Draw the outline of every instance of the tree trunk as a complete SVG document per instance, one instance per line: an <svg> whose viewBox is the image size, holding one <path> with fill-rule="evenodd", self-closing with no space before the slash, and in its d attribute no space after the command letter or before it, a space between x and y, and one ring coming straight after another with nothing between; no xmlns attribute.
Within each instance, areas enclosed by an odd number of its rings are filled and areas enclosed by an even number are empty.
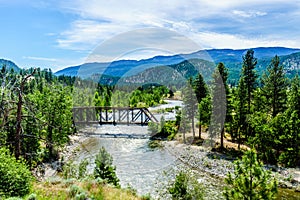
<svg viewBox="0 0 300 200"><path fill-rule="evenodd" d="M22 112L22 93L23 87L22 82L19 91L18 97L17 110L17 114L16 118L17 122L16 127L15 144L15 155L16 159L19 159L21 147L21 140L20 136L21 134L21 130Z"/></svg>
<svg viewBox="0 0 300 200"><path fill-rule="evenodd" d="M28 75L22 80L20 84L20 88L18 88L18 95L17 112L16 120L17 122L16 126L15 141L15 155L16 159L19 159L21 152L21 134L22 126L21 128L22 116L22 110L23 98L22 96L24 88L24 85L28 78L32 76L35 73L36 69L34 69L32 73Z"/></svg>
<svg viewBox="0 0 300 200"><path fill-rule="evenodd" d="M240 128L238 128L238 150L240 150L240 145L241 141L239 140L241 140L240 133Z"/></svg>
<svg viewBox="0 0 300 200"><path fill-rule="evenodd" d="M199 123L199 139L201 139L201 135L202 127L200 121Z"/></svg>
<svg viewBox="0 0 300 200"><path fill-rule="evenodd" d="M193 140L195 137L195 130L194 119L194 115L192 118L192 128L193 136Z"/></svg>
<svg viewBox="0 0 300 200"><path fill-rule="evenodd" d="M223 142L224 138L224 127L222 127L221 134L221 142L220 140L221 149L225 148L224 147L224 143L223 145L224 140Z"/></svg>

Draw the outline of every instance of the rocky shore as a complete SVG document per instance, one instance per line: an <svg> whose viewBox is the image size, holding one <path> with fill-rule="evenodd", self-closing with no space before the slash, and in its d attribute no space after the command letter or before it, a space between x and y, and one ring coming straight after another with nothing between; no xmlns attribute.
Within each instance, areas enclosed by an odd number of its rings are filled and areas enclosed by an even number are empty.
<svg viewBox="0 0 300 200"><path fill-rule="evenodd" d="M233 173L234 169L233 159L232 158L220 153L214 152L199 146L187 145L180 143L177 141L168 141L163 143L165 149L175 156L181 162L188 166L192 169L200 172L201 173L221 181L225 178L228 173ZM300 168L286 168L267 165L266 164L265 169L271 170L272 176L276 177L278 181L279 187L292 189L300 193Z"/></svg>

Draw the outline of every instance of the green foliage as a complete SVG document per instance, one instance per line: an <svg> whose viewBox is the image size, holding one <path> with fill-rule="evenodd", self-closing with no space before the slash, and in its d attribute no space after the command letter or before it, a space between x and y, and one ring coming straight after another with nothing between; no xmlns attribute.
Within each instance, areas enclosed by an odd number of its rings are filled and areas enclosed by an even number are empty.
<svg viewBox="0 0 300 200"><path fill-rule="evenodd" d="M73 133L72 124L72 100L70 94L70 88L67 87L63 88L60 86L45 86L41 91L35 90L34 93L28 96L30 101L35 105L35 117L39 119L39 132L40 136L46 139L46 145L48 153L45 158L49 160L57 159L56 148L65 144L69 139L69 134Z"/></svg>
<svg viewBox="0 0 300 200"><path fill-rule="evenodd" d="M27 200L37 200L37 195L34 193L30 194L26 199Z"/></svg>
<svg viewBox="0 0 300 200"><path fill-rule="evenodd" d="M96 155L94 172L94 176L95 178L99 178L108 182L118 187L119 187L119 180L116 175L115 171L116 167L112 165L113 159L111 155L106 151L104 147L101 147L98 154Z"/></svg>
<svg viewBox="0 0 300 200"><path fill-rule="evenodd" d="M185 172L181 171L180 173L176 175L174 183L168 188L168 191L171 195L173 200L190 200L195 199L199 200L203 199L203 189L201 185L195 179L191 178L189 174Z"/></svg>
<svg viewBox="0 0 300 200"><path fill-rule="evenodd" d="M75 199L78 200L83 200L87 198L88 198L86 193L83 189L76 185L72 185L71 187L70 185L69 191L69 195L70 197Z"/></svg>
<svg viewBox="0 0 300 200"><path fill-rule="evenodd" d="M198 103L200 103L202 99L206 97L208 94L208 89L206 83L205 83L203 78L201 74L202 73L198 73L196 77L193 81L193 88L196 95L196 96Z"/></svg>
<svg viewBox="0 0 300 200"><path fill-rule="evenodd" d="M152 139L164 139L173 140L178 132L178 127L179 127L176 123L176 121L165 121L164 117L162 116L159 124L157 123L149 123L148 126L148 130L150 134Z"/></svg>
<svg viewBox="0 0 300 200"><path fill-rule="evenodd" d="M258 200L263 199L267 200L276 198L277 190L277 182L275 178L271 178L270 171L267 171L262 168L262 164L257 160L257 156L255 150L251 150L246 152L241 161L235 161L235 170L233 176L230 172L225 180L229 187L226 187L224 193L225 198L229 200L231 199L242 200Z"/></svg>
<svg viewBox="0 0 300 200"><path fill-rule="evenodd" d="M213 80L212 93L212 113L210 130L209 132L211 140L217 136L220 136L221 140L221 148L223 148L224 126L225 121L227 114L226 110L227 102L226 98L227 98L228 93L227 76L228 76L227 69L224 65L223 63L219 63L216 68L212 76Z"/></svg>
<svg viewBox="0 0 300 200"><path fill-rule="evenodd" d="M73 162L69 161L69 162L64 163L62 170L62 174L64 178L64 179L75 178L77 177L77 171L76 166Z"/></svg>
<svg viewBox="0 0 300 200"><path fill-rule="evenodd" d="M79 163L78 170L78 178L80 179L85 177L86 176L87 168L88 164L89 164L88 160L85 159L83 160Z"/></svg>
<svg viewBox="0 0 300 200"><path fill-rule="evenodd" d="M267 69L267 73L264 73L261 81L263 85L262 90L265 97L267 101L265 102L265 106L269 106L268 107L267 111L272 113L273 118L274 117L280 112L283 113L286 106L287 94L286 96L287 82L285 75L283 65L280 65L280 61L278 56L275 56L272 60L270 65L269 65Z"/></svg>
<svg viewBox="0 0 300 200"><path fill-rule="evenodd" d="M141 107L145 107L154 106L160 103L162 103L162 98L167 96L169 92L169 90L164 86L157 86L147 85L149 86L141 87L140 87L136 90L132 92L129 102L131 107Z"/></svg>
<svg viewBox="0 0 300 200"><path fill-rule="evenodd" d="M192 77L190 77L187 82L187 84L183 91L183 101L184 107L183 109L187 118L188 118L191 120L192 126L191 124L193 134L193 138L195 138L195 126L194 128L195 122L195 118L197 110L197 103L198 103L195 92L193 88L193 81Z"/></svg>
<svg viewBox="0 0 300 200"><path fill-rule="evenodd" d="M78 179L82 179L86 177L87 173L87 167L89 163L88 160L84 159L77 165L72 162L73 161L66 162L63 166L62 174L65 180L66 179L71 179L69 178Z"/></svg>
<svg viewBox="0 0 300 200"><path fill-rule="evenodd" d="M257 86L257 75L255 69L257 62L257 60L254 56L254 51L250 49L246 53L244 57L243 55L243 62L241 76L239 81L238 92L239 106L238 106L240 111L239 114L239 127L245 135L247 139L247 137L252 135L252 130L251 132L249 121L248 123L247 119L252 112L251 111L251 104L253 97L253 92Z"/></svg>
<svg viewBox="0 0 300 200"><path fill-rule="evenodd" d="M11 156L8 150L4 148L0 148L0 153L0 197L2 196L8 197L17 196L21 197L29 193L31 188L31 183L33 179L31 173L27 168L24 162L16 160L15 157Z"/></svg>

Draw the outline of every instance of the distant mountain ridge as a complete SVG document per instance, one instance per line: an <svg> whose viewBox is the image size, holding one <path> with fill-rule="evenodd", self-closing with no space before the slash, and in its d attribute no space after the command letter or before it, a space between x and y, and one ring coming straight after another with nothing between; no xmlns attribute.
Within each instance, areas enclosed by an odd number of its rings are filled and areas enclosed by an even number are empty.
<svg viewBox="0 0 300 200"><path fill-rule="evenodd" d="M0 59L0 67L1 69L4 65L8 68L6 69L13 69L15 71L20 71L20 68L13 62L9 60L4 59Z"/></svg>
<svg viewBox="0 0 300 200"><path fill-rule="evenodd" d="M223 62L227 66L232 73L230 78L236 77L238 74L241 66L240 65L242 61L242 57L248 49L209 49L207 50L201 50L193 53L187 54L181 54L170 56L156 56L152 58L139 60L121 60L115 61L111 63L87 63L80 65L66 68L56 72L55 75L79 76L85 78L90 77L94 74L103 74L108 76L117 77L128 77L136 75L146 70L154 67L168 65L172 65L177 64L185 60L194 59L200 59L216 63ZM255 57L259 60L269 60L276 55L281 56L286 56L295 53L300 52L300 49L280 47L260 47L258 48L253 48L255 53ZM264 69L267 66L263 66Z"/></svg>

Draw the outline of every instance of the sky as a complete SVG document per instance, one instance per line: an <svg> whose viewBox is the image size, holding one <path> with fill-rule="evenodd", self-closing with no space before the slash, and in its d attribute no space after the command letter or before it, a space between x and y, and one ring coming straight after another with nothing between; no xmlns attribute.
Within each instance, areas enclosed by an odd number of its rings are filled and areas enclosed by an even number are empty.
<svg viewBox="0 0 300 200"><path fill-rule="evenodd" d="M0 58L11 60L22 68L35 67L50 68L54 71L70 66L78 65L88 61L96 61L103 62L121 59L140 59L160 55L166 55L191 52L202 49L220 48L243 49L258 47L271 47L278 46L296 48L300 48L300 1L274 0L225 0L221 1L203 0L153 0L149 1L135 0L118 1L114 0L67 0L63 1L49 0L0 0Z"/></svg>

